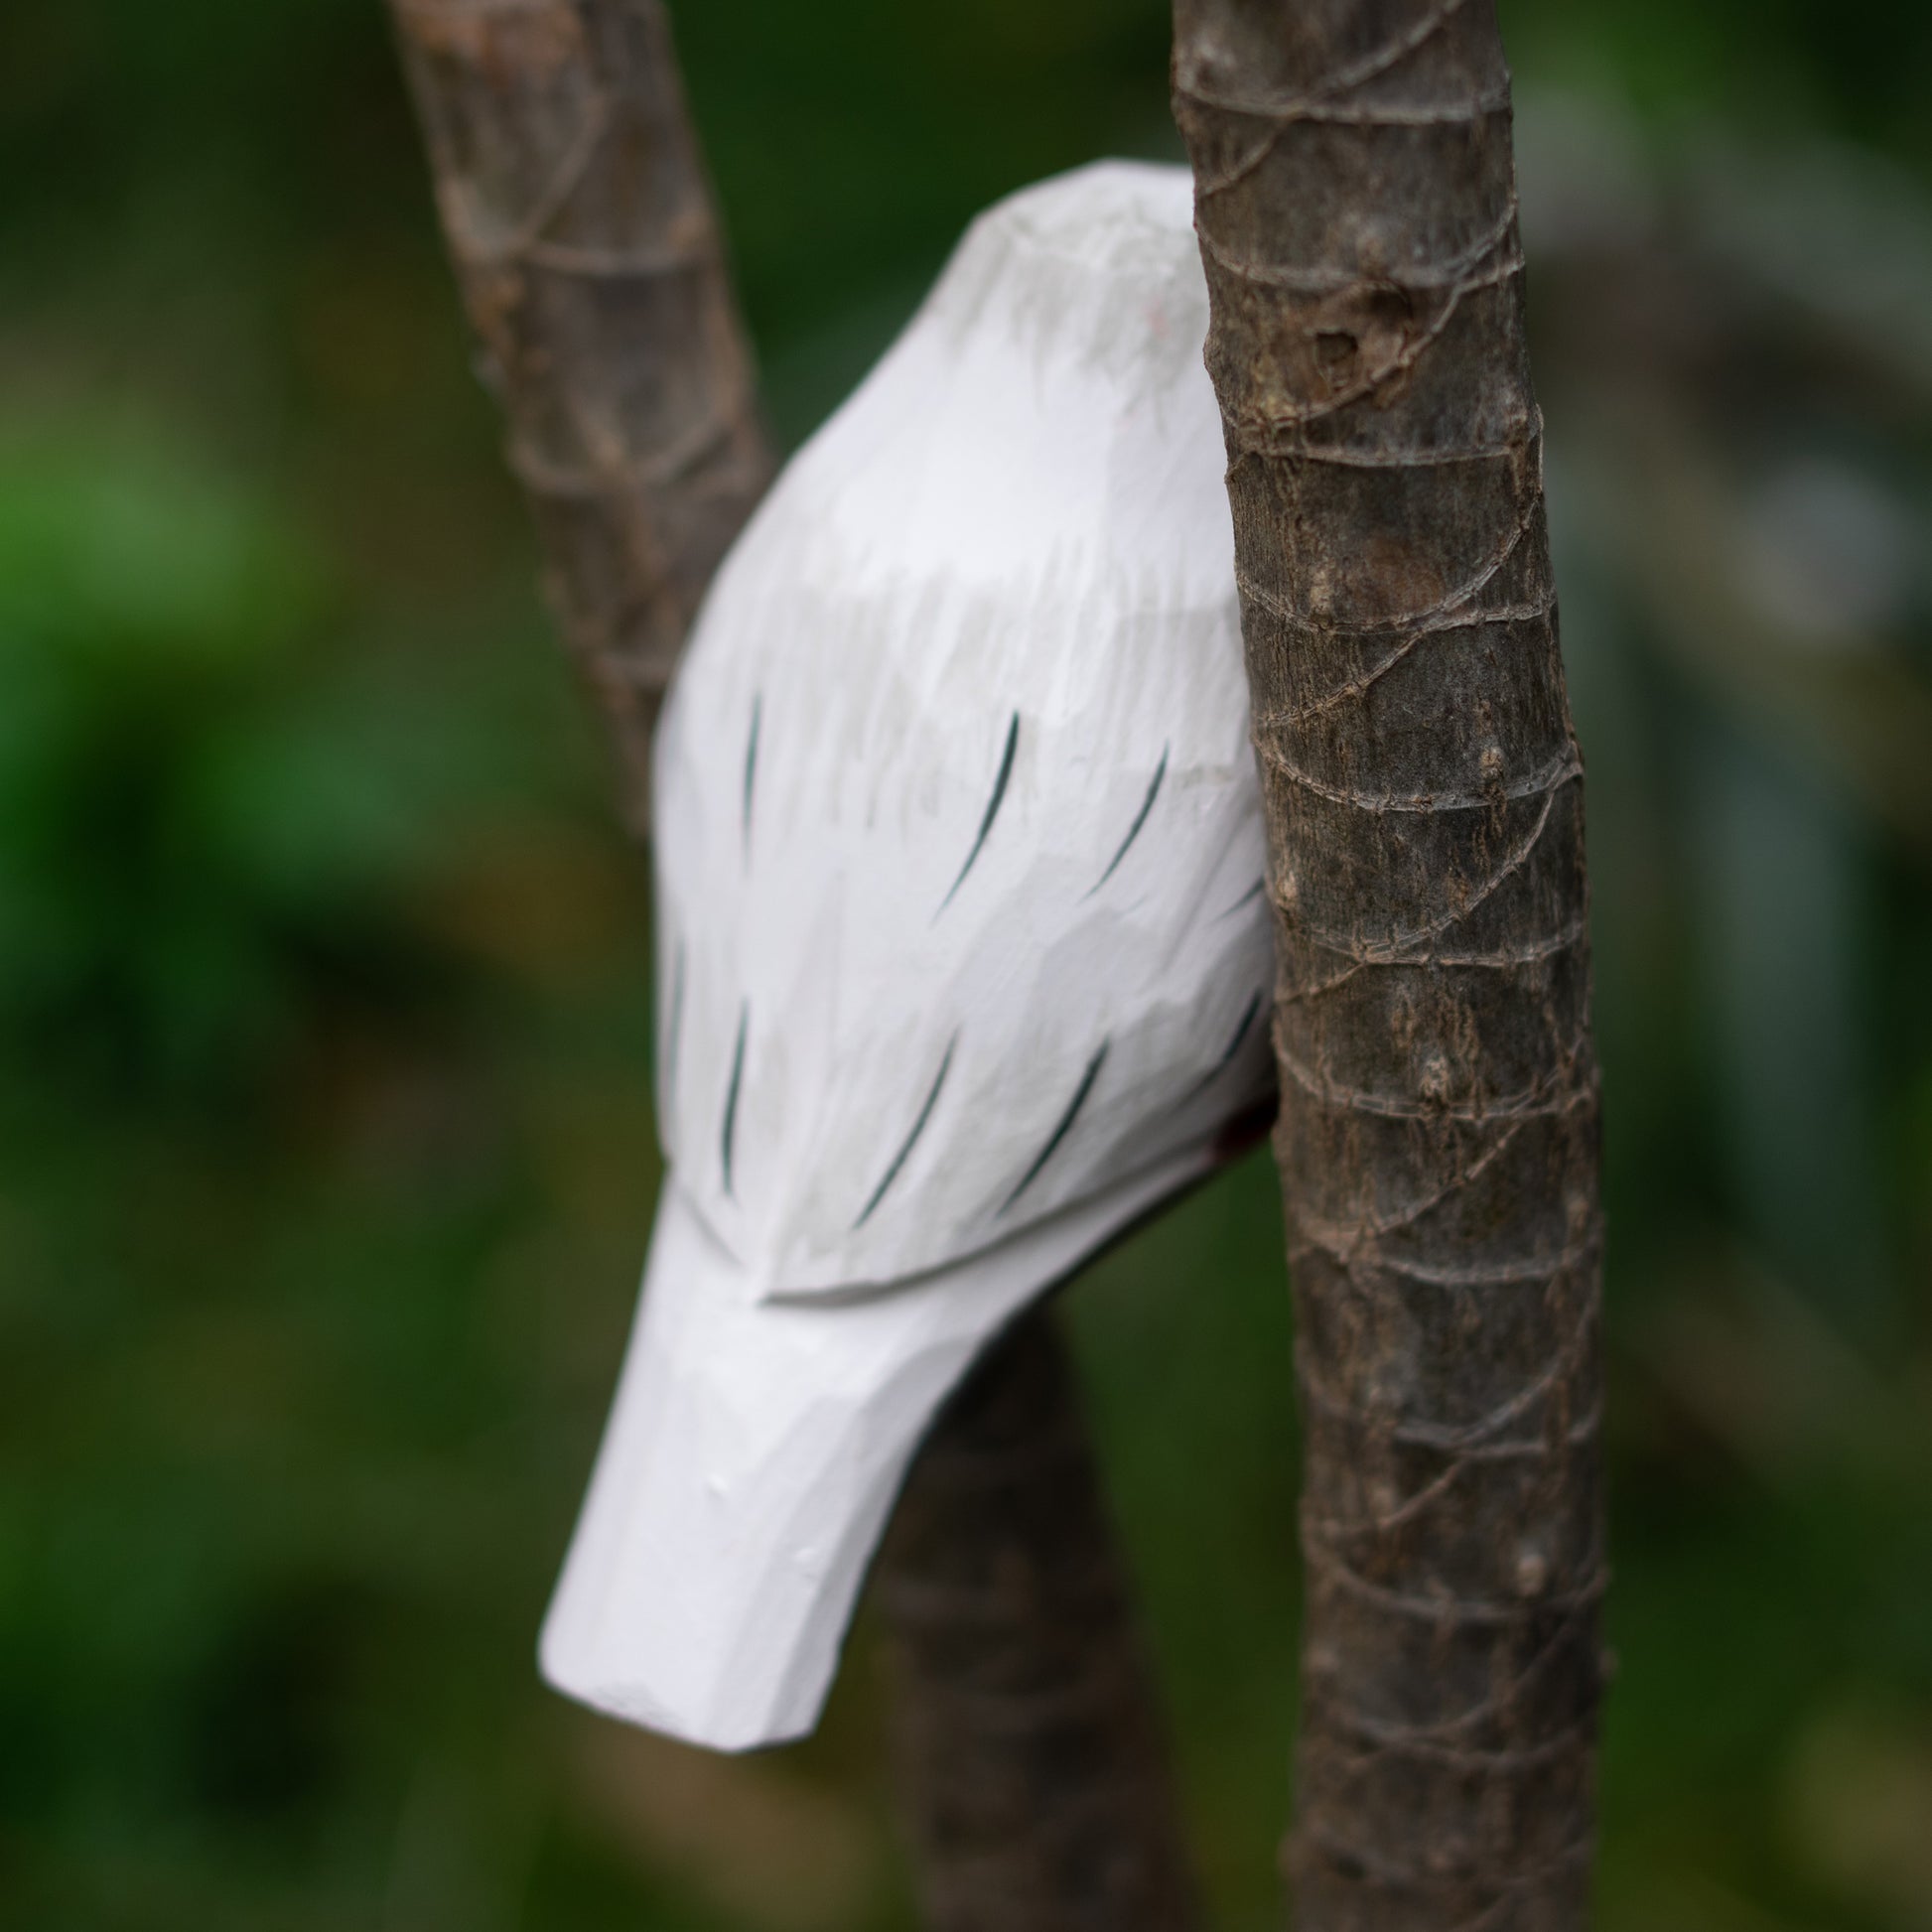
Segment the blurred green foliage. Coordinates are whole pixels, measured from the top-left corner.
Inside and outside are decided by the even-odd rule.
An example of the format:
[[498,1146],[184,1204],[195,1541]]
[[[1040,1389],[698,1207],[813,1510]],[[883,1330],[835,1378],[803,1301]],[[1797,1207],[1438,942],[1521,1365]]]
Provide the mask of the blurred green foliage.
[[[564,1708],[535,1685],[532,1639],[611,1386],[654,1190],[644,893],[607,812],[598,751],[532,593],[532,548],[468,362],[377,0],[19,0],[0,34],[0,1923],[34,1932],[890,1928],[909,1922],[862,1638],[820,1738],[767,1761],[704,1759]],[[1505,14],[1525,85],[1523,164],[1568,648],[1587,755],[1609,1139],[1616,1683],[1604,1757],[1606,1926],[1913,1932],[1932,1923],[1932,14],[1905,4],[1514,0]],[[1165,10],[1147,0],[971,0],[950,10],[715,0],[677,23],[780,428],[795,440],[865,368],[978,206],[1099,152],[1174,153],[1164,109]],[[1296,1582],[1290,1337],[1271,1171],[1254,1159],[1097,1269],[1070,1298],[1111,1476],[1141,1571],[1219,1924],[1274,1922],[1273,1837],[1287,1811]]]

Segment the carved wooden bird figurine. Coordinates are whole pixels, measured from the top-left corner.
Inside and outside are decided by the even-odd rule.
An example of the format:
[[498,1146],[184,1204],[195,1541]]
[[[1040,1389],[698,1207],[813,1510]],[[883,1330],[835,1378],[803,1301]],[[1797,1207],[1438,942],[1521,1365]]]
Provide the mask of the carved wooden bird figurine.
[[542,1665],[554,1685],[606,1711],[702,1743],[738,1749],[799,1734],[815,1723],[860,1583],[911,1454],[941,1400],[1000,1326],[1120,1229],[1217,1165],[1273,1085],[1266,1025],[1272,950],[1218,412],[1201,359],[1207,310],[1185,170],[1110,162],[1018,193],[975,221],[915,319],[852,397],[793,459],[720,570],[673,687],[655,742],[659,1122],[668,1160],[638,1317],[594,1479],[543,1636]]

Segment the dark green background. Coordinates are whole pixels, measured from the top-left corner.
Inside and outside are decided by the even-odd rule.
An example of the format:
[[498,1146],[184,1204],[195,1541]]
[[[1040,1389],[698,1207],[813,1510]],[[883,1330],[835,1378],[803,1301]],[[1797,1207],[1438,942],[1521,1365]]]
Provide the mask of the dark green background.
[[[744,1764],[679,1751],[562,1706],[535,1683],[532,1642],[612,1381],[653,1194],[645,894],[608,816],[599,749],[534,597],[531,544],[468,359],[377,0],[12,0],[0,40],[0,1924],[26,1932],[569,1932],[637,1927],[858,1932],[907,1923],[866,1636],[812,1744]],[[1517,0],[1504,11],[1524,93],[1523,166],[1566,633],[1587,757],[1608,1129],[1614,1557],[1601,1898],[1610,1932],[1932,1927],[1932,577],[1923,558],[1932,485],[1932,13],[1886,0]],[[803,435],[889,339],[974,209],[1023,182],[1106,152],[1167,154],[1165,14],[1148,0],[710,0],[680,10],[680,39],[780,430]],[[1142,1577],[1219,1924],[1274,1922],[1273,1839],[1287,1811],[1296,1576],[1289,1324],[1271,1169],[1255,1158],[1100,1268],[1071,1298],[1109,1470]]]

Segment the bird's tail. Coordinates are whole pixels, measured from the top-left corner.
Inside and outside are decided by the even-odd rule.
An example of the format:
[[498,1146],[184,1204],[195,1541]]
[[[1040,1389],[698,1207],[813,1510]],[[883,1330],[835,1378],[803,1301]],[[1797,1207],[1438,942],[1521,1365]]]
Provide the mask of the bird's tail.
[[1213,1148],[1193,1149],[953,1265],[859,1301],[779,1301],[714,1239],[670,1175],[662,1189],[639,1310],[594,1475],[540,1641],[542,1673],[555,1688],[605,1712],[716,1749],[746,1749],[802,1735],[816,1724],[858,1591],[907,1466],[935,1412],[984,1346],[1018,1311],[1113,1235],[1217,1164]]

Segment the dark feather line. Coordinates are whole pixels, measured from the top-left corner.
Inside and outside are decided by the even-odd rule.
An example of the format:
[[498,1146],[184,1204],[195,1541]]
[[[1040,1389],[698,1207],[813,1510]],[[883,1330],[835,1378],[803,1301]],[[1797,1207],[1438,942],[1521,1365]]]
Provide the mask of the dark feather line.
[[1147,822],[1162,786],[1169,763],[1170,747],[1164,746],[1162,756],[1144,800],[1123,842],[1101,877],[1083,897],[1089,898],[1101,890],[1119,867]]
[[1226,909],[1218,918],[1224,919],[1243,909],[1265,891],[1266,879],[1257,879],[1241,897]]
[[1020,714],[1016,711],[1012,716],[994,788],[972,848],[958,876],[942,901],[939,910],[943,911],[965,881],[984,847],[1002,803],[1010,778],[1015,759],[1020,725]]
[[929,1121],[948,1073],[958,1036],[956,1033],[947,1046],[935,1079],[917,1115],[908,1137],[897,1153],[854,1225],[855,1230],[866,1224],[900,1172]]
[[736,1119],[741,1087],[749,1021],[749,1002],[742,1006],[723,1121],[721,1141],[724,1190],[727,1198],[734,1198],[733,1160]]
[[1068,1107],[1035,1159],[996,1213],[1003,1215],[1010,1210],[1036,1178],[1068,1133],[1090,1094],[1108,1052],[1110,1041],[1103,1039],[1101,1045],[1087,1065]]
[[1225,1050],[1212,1068],[1190,1089],[1185,1097],[1191,1099],[1206,1090],[1225,1072],[1235,1059],[1261,1010],[1264,995],[1259,989],[1251,998]]
[[743,790],[742,831],[744,847],[749,852],[751,832],[755,781],[761,716],[761,693],[754,697],[746,754]]

